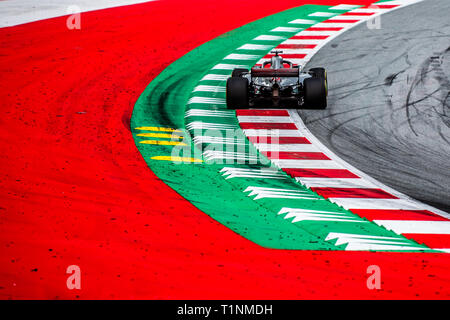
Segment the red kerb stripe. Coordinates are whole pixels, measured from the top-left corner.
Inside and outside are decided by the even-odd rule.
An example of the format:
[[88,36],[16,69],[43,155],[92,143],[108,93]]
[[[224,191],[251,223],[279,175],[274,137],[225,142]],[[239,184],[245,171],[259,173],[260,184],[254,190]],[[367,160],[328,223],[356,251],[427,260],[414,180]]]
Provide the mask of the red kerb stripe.
[[248,140],[253,143],[275,144],[311,144],[309,140],[308,140],[304,137],[279,137],[257,136],[250,136],[249,135]]
[[321,40],[325,39],[329,37],[329,35],[297,35],[299,36],[294,36],[289,39],[302,40],[307,40],[305,39],[314,40]]
[[369,220],[406,220],[429,221],[447,221],[447,219],[431,212],[426,210],[396,210],[374,209],[349,209],[354,213]]
[[318,152],[282,152],[266,151],[261,152],[270,159],[286,159],[307,160],[330,160],[324,153]]
[[330,20],[326,20],[321,22],[324,23],[349,23],[349,24],[358,22],[361,20],[352,20],[336,19],[332,20],[334,19]]
[[311,27],[305,30],[306,31],[339,31],[343,29],[343,27],[328,27],[330,28],[322,27]]
[[450,248],[450,235],[448,234],[403,234],[406,238],[414,240],[420,244],[425,244],[430,247],[433,248],[442,248],[440,249]]
[[369,16],[375,14],[375,12],[349,12],[342,14],[342,16]]
[[287,168],[282,170],[286,171],[285,172],[293,177],[316,178],[359,178],[358,176],[346,169],[305,169]]
[[271,129],[290,130],[297,130],[297,128],[294,123],[247,123],[243,122],[239,124],[242,129]]
[[[307,55],[305,54],[282,54],[282,57],[287,59],[290,58],[294,59],[294,58],[298,59],[302,59]],[[264,56],[264,59],[268,59],[274,56],[274,54],[268,54]]]
[[326,198],[368,198],[391,199],[396,199],[398,198],[386,192],[381,189],[372,188],[338,188],[318,187],[314,187],[310,189]]
[[241,110],[236,110],[236,115],[239,116],[289,116],[289,114],[287,110],[283,110],[257,109],[259,110],[253,109],[255,110],[247,109],[239,109]]
[[278,49],[312,49],[316,47],[318,45],[314,44],[281,44],[276,47]]
[[360,9],[364,8],[365,9],[390,9],[400,6],[398,5],[389,5],[375,4],[371,4],[358,8]]

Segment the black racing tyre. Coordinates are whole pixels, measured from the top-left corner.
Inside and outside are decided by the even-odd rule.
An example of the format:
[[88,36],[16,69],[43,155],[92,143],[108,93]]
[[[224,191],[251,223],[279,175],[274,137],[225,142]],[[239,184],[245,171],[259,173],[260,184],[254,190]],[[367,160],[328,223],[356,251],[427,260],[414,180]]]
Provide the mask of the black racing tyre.
[[309,71],[312,76],[316,78],[321,78],[325,80],[326,94],[327,96],[328,92],[327,74],[326,69],[318,67],[320,68],[311,68]]
[[235,77],[240,77],[242,73],[248,73],[249,71],[248,69],[242,68],[237,68],[232,71],[232,75],[230,76]]
[[315,109],[325,109],[327,105],[326,84],[326,80],[322,78],[317,78],[314,77],[305,79],[303,83],[304,87],[304,100],[306,108]]
[[312,68],[308,71],[312,74],[313,77],[322,78],[326,79],[327,75],[326,74],[326,70],[323,68]]
[[247,78],[235,77],[231,77],[227,79],[226,90],[226,98],[227,108],[231,109],[235,109],[248,108],[249,104],[248,93],[248,86],[249,86]]

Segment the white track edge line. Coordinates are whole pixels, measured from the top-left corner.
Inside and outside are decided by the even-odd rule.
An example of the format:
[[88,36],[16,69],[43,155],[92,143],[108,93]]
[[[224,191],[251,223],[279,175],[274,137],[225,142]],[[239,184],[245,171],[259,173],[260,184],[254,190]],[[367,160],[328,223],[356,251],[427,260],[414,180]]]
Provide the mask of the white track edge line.
[[450,214],[414,199],[390,187],[389,187],[372,177],[358,169],[353,166],[339,157],[322,143],[322,142],[311,133],[304,123],[300,116],[295,109],[289,109],[288,112],[292,119],[299,129],[299,133],[300,132],[313,144],[314,144],[326,154],[339,164],[360,177],[367,180],[381,189],[388,192],[397,197],[401,199],[406,200],[414,204],[418,204],[425,209],[433,212],[445,218],[450,219]]

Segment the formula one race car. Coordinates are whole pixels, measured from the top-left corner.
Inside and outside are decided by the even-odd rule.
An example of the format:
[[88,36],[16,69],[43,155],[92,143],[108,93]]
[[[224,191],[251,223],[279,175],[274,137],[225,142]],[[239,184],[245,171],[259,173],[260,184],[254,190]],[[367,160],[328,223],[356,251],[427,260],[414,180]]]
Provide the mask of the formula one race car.
[[294,66],[290,61],[284,60],[279,54],[283,51],[272,51],[271,60],[265,61],[262,66],[254,67],[250,70],[244,69],[234,69],[230,78],[228,78],[226,86],[226,100],[228,109],[239,109],[251,107],[261,104],[276,107],[283,105],[290,105],[295,108],[325,109],[327,105],[327,76],[324,68],[313,68],[306,72],[302,72],[299,66]]

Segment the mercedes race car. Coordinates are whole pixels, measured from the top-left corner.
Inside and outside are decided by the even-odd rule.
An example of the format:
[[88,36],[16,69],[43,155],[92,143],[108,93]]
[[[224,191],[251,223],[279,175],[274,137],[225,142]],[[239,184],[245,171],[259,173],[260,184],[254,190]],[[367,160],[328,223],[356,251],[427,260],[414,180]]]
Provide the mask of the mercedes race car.
[[226,90],[226,101],[228,109],[240,109],[262,105],[275,107],[289,105],[295,108],[325,109],[327,105],[327,76],[324,68],[313,68],[306,72],[302,72],[299,66],[295,66],[290,61],[284,60],[279,54],[283,51],[272,51],[273,56],[261,66],[253,67],[250,71],[247,69],[234,69],[230,78],[227,79]]

